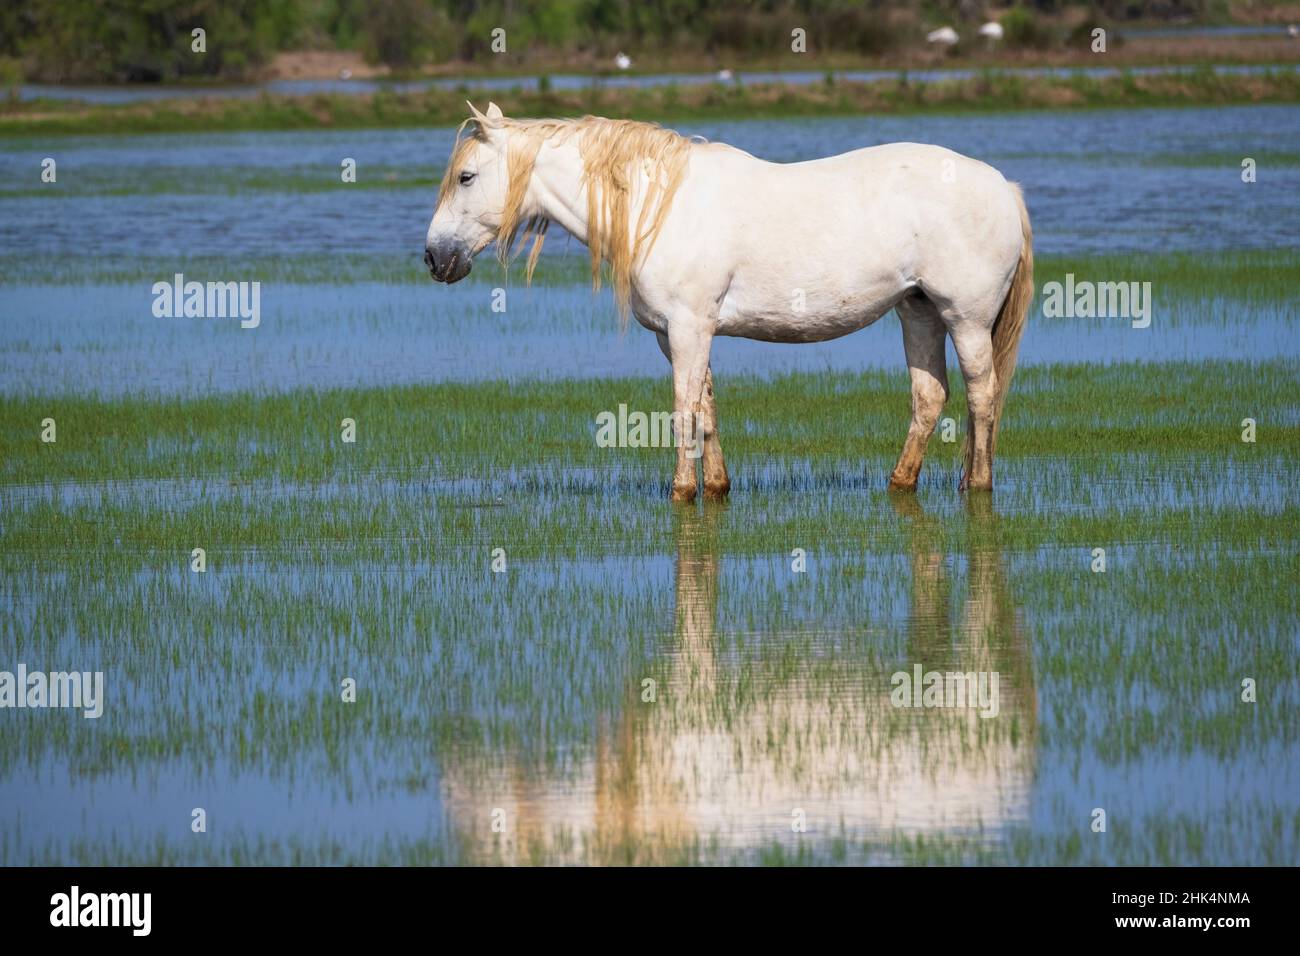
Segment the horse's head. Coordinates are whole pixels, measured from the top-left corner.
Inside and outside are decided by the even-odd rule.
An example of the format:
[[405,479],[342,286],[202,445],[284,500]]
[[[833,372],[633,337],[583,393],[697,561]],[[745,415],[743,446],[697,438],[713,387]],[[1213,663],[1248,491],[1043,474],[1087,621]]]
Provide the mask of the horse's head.
[[490,103],[486,115],[469,104],[473,115],[458,138],[442,182],[435,212],[427,233],[424,260],[433,279],[451,284],[469,274],[473,257],[498,237],[503,223],[509,184],[502,110]]

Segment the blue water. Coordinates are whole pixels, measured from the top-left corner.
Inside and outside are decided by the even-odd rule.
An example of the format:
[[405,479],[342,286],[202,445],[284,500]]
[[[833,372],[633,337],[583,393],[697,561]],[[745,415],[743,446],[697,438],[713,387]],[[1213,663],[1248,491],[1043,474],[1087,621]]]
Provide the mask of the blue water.
[[[435,129],[67,138],[48,143],[0,142],[0,255],[151,256],[174,252],[190,255],[343,255],[374,253],[410,257],[417,266],[435,195],[433,177],[450,155],[455,130]],[[989,162],[1023,185],[1033,218],[1038,254],[1275,248],[1295,245],[1300,212],[1300,106],[1261,106],[1244,108],[1027,113],[949,117],[874,117],[772,121],[722,121],[679,124],[679,131],[733,144],[772,161],[792,162],[895,141],[936,143]],[[350,190],[338,180],[343,157],[356,158],[360,178],[376,166],[426,171],[428,188]],[[238,191],[239,179],[289,171],[338,188],[312,192]],[[81,172],[146,191],[130,195],[57,196],[59,188],[73,190]],[[36,188],[45,156],[58,160],[59,183],[50,185],[48,195],[5,198],[3,189]],[[192,171],[195,189],[211,178],[231,186],[236,195],[186,192],[185,171]],[[181,171],[181,186],[168,174],[168,192],[148,193],[150,175],[164,160],[167,172]],[[1242,184],[1240,163],[1243,157],[1259,157],[1258,183]],[[1290,164],[1270,165],[1264,154],[1290,154]],[[1197,159],[1209,151],[1222,157],[1209,165]]]
[[[59,160],[59,182],[43,192],[0,199],[0,268],[10,272],[0,290],[0,391],[202,392],[457,379],[659,373],[665,369],[653,339],[636,325],[621,335],[608,296],[593,296],[584,284],[528,290],[516,270],[508,283],[487,255],[475,267],[485,282],[445,287],[426,282],[419,256],[434,197],[433,172],[451,149],[453,130],[304,132],[73,138],[52,144],[10,143],[0,154],[0,183],[29,190],[46,152]],[[696,123],[681,131],[731,143],[771,160],[794,161],[895,140],[933,141],[986,160],[1023,184],[1032,215],[1038,256],[1294,248],[1300,236],[1300,164],[1286,158],[1300,154],[1300,106],[1241,108]],[[1299,348],[1291,306],[1188,300],[1175,290],[1155,288],[1153,327],[1135,330],[1124,320],[1031,321],[1022,361],[1112,361],[1295,356]],[[172,256],[231,262],[227,270],[188,278],[239,280],[238,263],[265,256],[347,265],[354,258],[377,258],[409,272],[415,284],[360,283],[319,287],[286,281],[264,282],[261,327],[247,331],[231,320],[154,318],[151,282],[173,277]],[[725,339],[716,343],[715,366],[721,373],[897,366],[901,351],[896,319],[889,317],[862,333],[822,345],[782,346]],[[342,184],[314,191],[260,187],[240,192],[240,180],[286,174],[337,182],[339,156],[356,157],[361,178],[374,167],[427,169],[429,186],[354,190]],[[159,273],[124,284],[74,281],[79,261],[128,264],[147,259]],[[584,256],[585,250],[557,229],[546,255]],[[1237,154],[1259,156],[1258,182],[1243,184]],[[71,284],[45,285],[44,270],[56,266],[75,275]],[[508,288],[506,313],[491,311],[492,288]],[[218,193],[184,191],[215,179],[230,188]],[[1064,279],[1039,268],[1038,283]],[[125,195],[102,195],[113,187],[138,190]],[[1142,281],[1136,273],[1107,278]]]
[[[634,323],[622,333],[609,293],[594,295],[586,285],[525,288],[517,281],[506,288],[506,312],[492,312],[492,286],[463,283],[455,286],[365,283],[337,286],[270,284],[263,287],[261,325],[245,330],[237,318],[154,318],[150,284],[65,286],[5,286],[0,293],[0,394],[119,393],[185,394],[380,385],[455,380],[667,375],[667,367],[653,335]],[[1021,348],[1021,363],[1158,361],[1300,357],[1294,307],[1275,305],[1241,309],[1228,302],[1163,301],[1155,294],[1152,326],[1135,330],[1128,319],[1045,320],[1035,313]],[[891,314],[867,329],[829,343],[782,345],[727,338],[715,339],[712,365],[718,375],[902,367],[902,341],[897,319]]]

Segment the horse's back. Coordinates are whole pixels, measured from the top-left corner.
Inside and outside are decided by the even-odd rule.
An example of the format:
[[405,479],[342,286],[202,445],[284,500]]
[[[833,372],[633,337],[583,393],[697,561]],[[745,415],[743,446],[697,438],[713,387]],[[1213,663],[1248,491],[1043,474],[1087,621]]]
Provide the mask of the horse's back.
[[[859,257],[878,267],[907,271],[940,254],[971,258],[1019,256],[1019,202],[1016,188],[991,166],[941,146],[913,143],[891,143],[798,163],[782,164],[756,160],[745,153],[719,151],[700,158],[702,217],[724,233],[746,261],[799,260],[837,271]],[[691,215],[692,228],[698,230],[698,219]]]
[[1018,260],[1021,242],[1017,190],[989,165],[937,145],[893,143],[800,163],[776,164],[733,150],[706,150],[692,156],[691,173],[675,203],[675,221],[656,245],[656,283],[674,296],[698,283],[709,299],[720,302],[718,333],[779,341],[818,341],[847,334],[876,320],[913,288],[950,301],[961,300],[971,286],[999,286]]

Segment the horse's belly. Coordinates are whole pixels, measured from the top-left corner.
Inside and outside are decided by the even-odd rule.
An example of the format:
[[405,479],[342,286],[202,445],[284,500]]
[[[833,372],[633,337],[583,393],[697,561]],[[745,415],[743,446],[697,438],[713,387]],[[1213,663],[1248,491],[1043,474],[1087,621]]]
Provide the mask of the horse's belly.
[[892,307],[893,303],[883,306],[853,308],[832,312],[800,312],[796,304],[790,311],[776,312],[749,311],[745,312],[729,312],[724,301],[724,309],[720,312],[717,334],[780,343],[807,343],[831,340],[859,330],[875,322]]

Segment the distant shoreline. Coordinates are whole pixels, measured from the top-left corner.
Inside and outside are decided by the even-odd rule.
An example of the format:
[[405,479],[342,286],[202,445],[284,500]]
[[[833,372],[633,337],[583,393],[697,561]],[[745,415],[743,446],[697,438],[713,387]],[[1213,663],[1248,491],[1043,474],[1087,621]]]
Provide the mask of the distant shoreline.
[[[353,52],[280,53],[251,82],[336,79],[345,70],[351,78],[399,83],[435,79],[464,79],[467,83],[551,74],[579,74],[594,78],[655,73],[676,74],[713,73],[725,68],[741,73],[793,71],[940,70],[1113,67],[1119,69],[1157,66],[1236,65],[1262,65],[1292,61],[1300,56],[1300,43],[1288,37],[1283,23],[1237,26],[1269,32],[1255,35],[1177,36],[1131,34],[1128,27],[1112,31],[1112,44],[1104,55],[1079,47],[986,49],[976,45],[953,50],[926,46],[901,47],[869,57],[837,50],[820,51],[814,56],[786,52],[763,55],[748,51],[742,56],[724,51],[711,54],[690,53],[637,55],[629,72],[618,71],[610,58],[591,53],[563,56],[551,51],[530,52],[526,57],[494,57],[483,60],[460,60],[408,70],[393,70],[381,64],[370,64]],[[239,85],[239,81],[208,82],[211,87]]]
[[1104,77],[1079,75],[1030,77],[991,70],[969,78],[924,83],[908,82],[904,72],[892,81],[852,82],[669,85],[640,88],[588,88],[572,90],[474,89],[471,83],[462,88],[364,94],[263,95],[241,98],[183,98],[116,104],[90,104],[74,101],[37,100],[0,105],[0,136],[425,127],[454,125],[466,117],[465,100],[496,100],[509,115],[530,116],[596,114],[666,122],[701,119],[780,118],[885,114],[996,112],[1042,109],[1134,108],[1300,102],[1300,67],[1282,66],[1251,74],[1217,73],[1207,66],[1175,74],[1122,73]]
[[[769,50],[629,49],[631,65],[626,71],[616,68],[612,49],[558,50],[532,44],[520,52],[466,59],[459,57],[403,68],[370,61],[355,50],[281,50],[257,67],[229,75],[189,75],[170,78],[164,85],[179,90],[221,90],[291,81],[320,82],[340,80],[406,83],[433,80],[462,80],[468,84],[559,74],[630,78],[650,74],[712,74],[727,68],[738,73],[857,71],[1013,70],[1027,68],[1127,68],[1203,65],[1265,65],[1300,60],[1300,40],[1287,35],[1287,21],[1173,26],[1156,22],[1145,25],[1109,25],[1109,49],[1097,54],[1085,44],[1064,44],[1059,37],[1038,46],[992,45],[973,35],[952,47],[921,42],[920,34],[869,54],[823,47],[799,55],[779,45]],[[142,90],[157,85],[146,82],[97,82],[72,76],[60,81],[32,71],[26,77],[33,86],[58,85]]]

